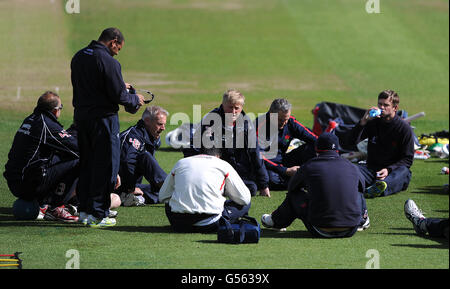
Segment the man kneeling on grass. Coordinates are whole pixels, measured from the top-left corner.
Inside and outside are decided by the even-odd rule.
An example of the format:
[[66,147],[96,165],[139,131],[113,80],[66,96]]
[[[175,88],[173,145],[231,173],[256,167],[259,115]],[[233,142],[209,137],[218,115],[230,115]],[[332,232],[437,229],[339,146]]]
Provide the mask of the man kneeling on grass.
[[47,91],[39,97],[34,112],[25,119],[15,135],[5,168],[4,176],[10,190],[15,197],[27,201],[36,200],[41,206],[42,217],[46,220],[55,220],[65,222],[78,222],[78,217],[71,214],[65,206],[67,197],[75,190],[79,173],[79,160],[77,139],[64,129],[58,120],[63,106],[59,95],[51,91]]
[[[250,207],[251,195],[249,190],[233,167],[228,163],[220,159],[220,150],[216,149],[204,149],[204,154],[188,157],[178,161],[165,180],[160,190],[159,195],[160,202],[165,204],[166,214],[173,229],[178,232],[213,232],[217,230],[220,217],[222,216],[226,218],[232,223],[236,222],[239,218],[247,214]],[[226,200],[225,196],[230,198]]]
[[300,167],[295,176],[291,179],[286,197],[282,204],[271,214],[263,214],[261,221],[265,227],[283,230],[297,218],[301,219],[310,233],[315,236],[325,238],[350,237],[356,232],[368,228],[370,224],[365,200],[362,194],[362,181],[357,167],[347,160],[339,156],[337,149],[339,141],[336,135],[329,133],[324,133],[319,136],[316,146],[317,157],[310,160]]
[[[150,106],[145,109],[142,115],[142,119],[135,125],[122,132],[120,136],[121,149],[119,174],[121,178],[121,186],[115,191],[119,195],[124,206],[138,206],[148,204],[154,204],[158,203],[158,196],[159,190],[167,175],[161,167],[155,157],[155,152],[161,145],[160,135],[165,129],[167,117],[169,113],[161,107],[157,106]],[[142,184],[143,177],[147,180],[148,184]]]

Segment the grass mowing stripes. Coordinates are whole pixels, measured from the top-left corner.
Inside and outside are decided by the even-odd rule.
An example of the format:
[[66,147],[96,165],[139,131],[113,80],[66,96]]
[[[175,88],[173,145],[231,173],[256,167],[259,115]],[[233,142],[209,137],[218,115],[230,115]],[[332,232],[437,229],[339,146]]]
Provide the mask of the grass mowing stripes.
[[[366,108],[375,103],[378,92],[386,88],[398,89],[401,99],[401,106],[411,114],[424,110],[427,115],[413,123],[417,134],[432,132],[448,128],[448,2],[439,0],[381,1],[381,15],[366,14],[363,1],[288,0],[210,1],[193,0],[151,1],[138,0],[122,1],[82,0],[81,13],[69,15],[64,12],[64,1],[54,2],[40,0],[25,8],[19,1],[0,1],[0,28],[3,35],[11,36],[0,56],[0,138],[0,167],[4,167],[11,142],[16,130],[35,105],[36,97],[45,90],[59,86],[65,108],[60,121],[67,127],[72,121],[69,59],[75,52],[97,38],[102,29],[109,26],[118,26],[124,33],[126,43],[118,58],[126,81],[151,90],[156,94],[155,104],[161,105],[171,113],[184,112],[192,116],[192,104],[201,104],[203,114],[219,104],[222,93],[229,87],[239,88],[246,97],[245,111],[254,113],[265,112],[274,97],[286,97],[293,103],[293,114],[305,125],[312,127],[311,109],[320,101],[332,101]],[[413,178],[407,191],[392,196],[367,201],[372,227],[348,239],[326,240],[312,238],[298,219],[284,234],[263,229],[260,243],[235,246],[217,244],[215,234],[172,234],[162,204],[136,208],[119,208],[118,225],[105,231],[51,222],[26,222],[13,220],[11,208],[14,199],[8,190],[4,178],[0,178],[0,252],[5,253],[21,250],[24,268],[65,268],[68,259],[65,254],[70,248],[80,251],[80,268],[364,268],[369,260],[365,253],[372,248],[379,251],[381,268],[448,268],[448,241],[418,237],[403,213],[403,202],[412,197],[429,217],[448,217],[448,195],[442,193],[442,185],[448,182],[448,176],[438,174],[441,168],[448,165],[448,159],[415,160],[412,168]],[[282,202],[285,192],[272,192],[272,198],[253,197],[250,215],[259,219],[263,213],[270,213]],[[182,154],[168,149],[163,142],[163,148],[155,154],[164,170],[169,171]],[[120,112],[122,130],[135,123],[140,116]],[[23,87],[21,99],[15,100],[18,85]]]

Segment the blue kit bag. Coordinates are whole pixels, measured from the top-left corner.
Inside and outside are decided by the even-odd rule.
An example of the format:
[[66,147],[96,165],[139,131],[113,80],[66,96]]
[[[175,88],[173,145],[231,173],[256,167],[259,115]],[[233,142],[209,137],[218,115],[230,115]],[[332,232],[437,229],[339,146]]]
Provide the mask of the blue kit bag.
[[260,236],[260,226],[256,219],[248,216],[242,216],[237,223],[231,224],[228,220],[223,217],[219,218],[218,239],[218,243],[229,243],[233,244],[248,243],[258,243]]

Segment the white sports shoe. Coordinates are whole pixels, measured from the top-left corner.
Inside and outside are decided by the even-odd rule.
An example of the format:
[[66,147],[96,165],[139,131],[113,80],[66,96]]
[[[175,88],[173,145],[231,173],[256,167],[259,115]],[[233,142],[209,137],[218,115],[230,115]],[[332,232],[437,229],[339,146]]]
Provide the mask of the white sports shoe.
[[116,218],[118,214],[118,211],[113,210],[109,210],[109,214],[108,217],[111,218]]
[[261,218],[261,223],[262,223],[264,227],[273,229],[282,232],[286,231],[286,228],[274,228],[274,223],[270,214],[263,214]]
[[368,215],[367,218],[365,220],[364,224],[363,224],[359,226],[358,225],[357,231],[362,231],[370,227],[370,219]]
[[39,220],[44,220],[44,215],[45,217],[46,211],[47,211],[49,206],[45,204],[46,205],[41,206],[39,212],[39,213],[36,219]]
[[270,214],[263,214],[261,218],[261,223],[267,228],[272,228],[274,224]]
[[413,226],[416,232],[423,235],[427,233],[426,224],[424,221],[426,219],[423,213],[412,199],[407,199],[404,205],[404,212],[407,219],[413,223]]

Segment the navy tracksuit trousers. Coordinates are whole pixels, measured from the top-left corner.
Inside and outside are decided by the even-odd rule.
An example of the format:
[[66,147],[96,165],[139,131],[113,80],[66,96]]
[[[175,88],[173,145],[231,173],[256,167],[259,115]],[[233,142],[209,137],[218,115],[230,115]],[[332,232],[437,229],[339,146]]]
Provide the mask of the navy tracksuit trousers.
[[[36,199],[41,204],[48,204],[53,208],[63,205],[65,200],[67,200],[75,189],[77,182],[77,178],[79,174],[79,160],[77,159],[68,160],[62,159],[58,155],[54,155],[46,168],[45,176],[28,176],[32,179],[25,178],[23,181],[15,183],[8,182],[9,187],[14,196],[26,200],[31,200]],[[41,179],[40,184],[35,184],[32,180],[34,178]]]
[[[122,180],[122,185],[125,187],[138,187],[143,191],[145,200],[147,204],[155,204],[159,203],[159,185],[163,183],[167,175],[161,167],[153,155],[149,152],[145,152],[139,155],[139,159],[137,160],[135,169],[134,170],[134,175],[128,180]],[[143,176],[150,184],[142,184]]]
[[92,215],[97,218],[103,218],[108,216],[111,203],[110,194],[113,192],[119,169],[120,159],[119,122],[117,114],[105,117],[87,120],[77,121],[78,131],[78,142],[80,153],[80,173],[77,191],[79,203],[79,211]]
[[[284,201],[272,214],[272,219],[274,222],[276,228],[285,228],[291,225],[294,220],[301,219],[309,232],[316,237],[327,237],[331,238],[336,237],[351,237],[357,230],[357,226],[347,231],[332,233],[326,233],[322,232],[308,221],[309,200],[306,193],[287,193]],[[365,220],[363,219],[367,213],[367,207],[366,202],[362,194],[358,194],[361,196],[361,205],[362,209],[361,216],[361,224],[363,224]]]
[[[406,166],[402,166],[390,172],[390,174],[382,181],[385,181],[387,185],[387,189],[384,191],[383,196],[387,196],[407,189],[408,186],[411,179],[412,173]],[[364,165],[357,165],[364,180],[366,188],[372,185],[376,182],[376,170],[371,169]]]
[[448,233],[449,229],[449,219],[435,218],[426,218],[425,220],[428,233],[430,237],[444,237],[448,238],[449,237]]

